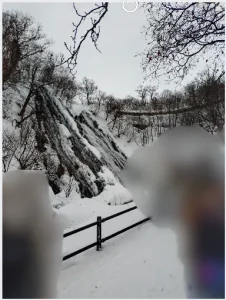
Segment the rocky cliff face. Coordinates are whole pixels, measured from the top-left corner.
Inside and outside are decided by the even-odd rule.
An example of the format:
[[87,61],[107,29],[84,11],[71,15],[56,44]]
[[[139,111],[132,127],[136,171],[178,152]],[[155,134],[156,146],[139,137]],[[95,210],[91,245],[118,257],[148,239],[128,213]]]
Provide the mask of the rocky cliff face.
[[[69,109],[63,106],[59,99],[53,96],[51,90],[45,87],[38,87],[35,91],[30,104],[34,112],[28,120],[31,130],[30,134],[34,139],[34,151],[38,152],[38,161],[30,169],[40,168],[44,170],[48,176],[49,182],[55,194],[59,193],[66,184],[70,190],[74,185],[80,193],[82,197],[92,197],[98,195],[104,188],[108,184],[112,185],[119,180],[119,172],[123,167],[126,160],[126,155],[120,150],[115,141],[113,136],[99,118],[94,116],[87,108],[83,108],[79,105],[74,105]],[[14,108],[14,113],[9,114],[4,116],[6,120],[11,122],[18,119],[18,114]],[[13,100],[10,105],[21,107],[22,97],[16,97],[14,92]],[[7,98],[9,94],[5,93],[4,98],[4,103],[7,103]],[[21,126],[15,129],[20,135]],[[65,177],[67,182],[65,184]]]

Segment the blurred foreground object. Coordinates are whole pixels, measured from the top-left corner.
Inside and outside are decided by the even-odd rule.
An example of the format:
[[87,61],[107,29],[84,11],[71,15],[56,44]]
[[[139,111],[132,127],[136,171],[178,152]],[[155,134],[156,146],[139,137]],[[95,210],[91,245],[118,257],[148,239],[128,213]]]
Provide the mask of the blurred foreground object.
[[57,294],[57,283],[60,273],[62,258],[63,224],[57,214],[53,211],[49,195],[49,188],[47,180],[44,174],[38,171],[12,171],[3,175],[3,298],[56,298]]
[[212,135],[201,128],[194,126],[190,127],[177,127],[163,134],[151,146],[138,149],[129,159],[125,168],[122,173],[122,179],[126,186],[133,195],[135,202],[140,210],[147,216],[152,218],[153,223],[159,226],[173,229],[177,236],[179,255],[184,265],[186,282],[188,289],[188,297],[197,298],[224,298],[225,277],[225,212],[224,185],[225,181],[224,158],[224,136],[223,132],[219,135]]

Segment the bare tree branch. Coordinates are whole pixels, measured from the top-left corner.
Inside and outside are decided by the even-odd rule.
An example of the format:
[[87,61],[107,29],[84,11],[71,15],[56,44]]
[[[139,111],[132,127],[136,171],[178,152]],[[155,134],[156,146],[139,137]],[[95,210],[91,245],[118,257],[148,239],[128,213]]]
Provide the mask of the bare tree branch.
[[[219,2],[214,3],[200,3],[196,2],[190,3],[176,3],[156,2],[154,3],[145,3],[143,6],[147,14],[147,24],[144,29],[147,48],[144,53],[140,54],[142,57],[142,66],[147,78],[154,76],[155,77],[166,75],[171,79],[180,81],[187,75],[190,70],[196,66],[200,59],[205,57],[206,63],[211,64],[224,59],[225,35],[225,26],[224,22],[225,16],[225,9],[223,4]],[[207,52],[213,55],[206,56]]]
[[[69,52],[70,56],[61,63],[67,63],[70,70],[72,72],[75,68],[77,64],[78,55],[82,46],[86,39],[87,39],[89,35],[96,49],[100,52],[99,48],[98,50],[97,42],[99,38],[100,34],[100,28],[99,24],[106,14],[108,10],[109,3],[107,2],[103,2],[99,5],[100,4],[95,4],[95,8],[91,9],[89,12],[82,14],[79,13],[76,7],[75,3],[73,3],[73,7],[77,16],[81,19],[79,20],[78,24],[72,23],[74,27],[73,34],[71,37],[73,43],[72,47],[67,45],[67,43],[64,43],[66,48]],[[86,33],[79,38],[78,34],[81,26],[88,17],[90,17],[91,22],[91,26],[86,32]]]

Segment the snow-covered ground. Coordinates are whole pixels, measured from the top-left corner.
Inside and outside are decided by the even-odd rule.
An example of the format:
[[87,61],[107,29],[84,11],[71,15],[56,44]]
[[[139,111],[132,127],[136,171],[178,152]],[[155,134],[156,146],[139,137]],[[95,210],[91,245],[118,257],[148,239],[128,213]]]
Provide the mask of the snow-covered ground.
[[[98,252],[93,248],[63,262],[61,274],[58,286],[58,296],[61,298],[178,298],[184,298],[183,267],[177,257],[177,249],[175,235],[172,231],[159,229],[154,226],[151,222],[147,222],[112,239],[104,243],[102,251]],[[68,220],[66,232],[70,231],[95,221],[97,216],[105,217],[134,206],[134,202],[124,205],[108,205],[102,198],[94,198],[92,199],[79,199],[62,207],[57,211]],[[145,218],[139,210],[136,209],[123,215],[110,220],[102,224],[102,237],[105,237],[115,232],[139,221]],[[96,226],[71,236],[64,238],[63,245],[63,254],[64,256],[96,241]]]
[[[155,227],[151,222],[147,222],[112,239],[104,243],[102,251],[98,252],[93,248],[89,250],[63,262],[61,274],[58,287],[58,294],[60,298],[159,298],[184,298],[183,267],[177,257],[177,250],[175,236],[173,232],[168,230],[161,230]],[[104,237],[144,218],[144,217],[137,209],[123,215],[108,221],[102,224],[102,237]],[[91,243],[96,241],[96,226],[64,239],[63,251],[65,255]],[[95,205],[95,212],[91,218],[89,218],[89,213],[85,208],[82,215],[82,208],[79,213],[82,223],[76,227],[87,224],[95,220],[96,215],[107,216],[135,205],[133,204],[112,207],[104,204]],[[95,204],[91,202],[91,208]]]
[[119,146],[129,158],[135,150],[140,146],[135,143],[137,142],[132,141],[128,143],[127,140],[129,139],[125,136],[121,136],[121,138],[116,138],[117,143]]

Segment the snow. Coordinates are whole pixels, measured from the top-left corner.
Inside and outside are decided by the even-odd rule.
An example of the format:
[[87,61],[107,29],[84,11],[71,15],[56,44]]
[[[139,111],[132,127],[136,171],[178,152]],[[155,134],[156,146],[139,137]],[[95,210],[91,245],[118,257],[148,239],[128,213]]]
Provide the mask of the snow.
[[107,132],[112,136],[110,137],[113,137],[113,133],[112,135],[111,131],[109,131],[109,126],[108,128],[107,122],[104,118],[103,113],[101,110],[98,116],[94,116],[95,120],[97,121],[101,128]]
[[65,118],[69,123],[72,129],[80,136],[81,136],[77,127],[77,125],[75,121],[74,122],[73,118],[67,110],[60,102],[57,98],[52,96],[55,101],[55,103],[58,107],[64,116]]
[[[113,185],[107,185],[101,194],[95,197],[91,198],[81,198],[79,194],[74,191],[72,193],[68,198],[65,198],[65,194],[63,191],[59,194],[54,196],[51,191],[51,198],[53,206],[60,208],[56,211],[67,220],[66,232],[76,228],[80,224],[84,222],[88,221],[88,223],[95,221],[98,213],[111,214],[112,210],[117,212],[124,208],[134,206],[131,202],[132,198],[131,194],[119,183],[117,182]],[[112,205],[115,208],[111,208]],[[128,203],[130,203],[128,207]]]
[[101,155],[98,149],[93,146],[89,143],[88,142],[86,139],[83,139],[83,141],[87,147],[87,149],[88,147],[90,151],[91,150],[96,157],[100,160],[101,159]]
[[63,184],[63,189],[64,193],[60,192],[66,196],[67,203],[71,203],[69,202],[76,200],[74,199],[79,199],[81,198],[79,190],[79,182],[78,182],[73,178],[75,177],[71,177],[67,174],[65,174],[61,176],[61,180]]
[[[23,103],[27,96],[28,93],[27,88],[19,84],[13,88],[9,87],[5,90],[4,89],[3,98],[3,110],[5,113],[8,119],[16,119],[19,114],[20,111]],[[14,99],[17,99],[17,102],[15,103],[14,104]],[[6,100],[7,98],[7,102]]]
[[62,134],[63,135],[67,138],[71,137],[71,133],[69,131],[63,124],[59,124],[60,129]]
[[121,136],[120,138],[116,138],[117,143],[120,149],[122,149],[127,156],[128,157],[130,157],[134,151],[138,148],[139,148],[139,147],[135,141],[127,142],[128,138],[125,136]]
[[10,121],[6,119],[2,119],[2,125],[5,131],[6,129],[7,132],[11,132],[15,131],[15,127],[12,125],[12,121],[11,123]]
[[114,185],[114,184],[116,181],[114,174],[105,166],[104,165],[101,169],[101,172],[98,173],[99,176],[104,179],[104,181],[110,185]]
[[122,205],[124,204],[132,201],[132,197],[131,194],[119,183],[117,182],[113,185],[106,185],[102,193],[96,197],[95,198],[99,200],[105,201],[107,204],[112,205]]
[[[76,123],[71,115],[68,111],[60,102],[56,97],[53,97],[55,101],[56,104],[64,116],[68,121],[72,129],[76,131],[77,135],[81,138],[83,142],[95,156],[99,159],[101,159],[101,155],[99,151],[94,147],[83,137],[82,136],[79,131]],[[77,109],[78,111],[78,115],[82,113],[81,112],[85,110],[84,108],[82,109],[81,110],[81,106],[78,105]],[[70,134],[68,130],[66,132]],[[73,112],[77,110],[75,109],[74,109]],[[64,132],[66,128],[65,126],[64,130]]]
[[[171,231],[167,230],[161,230],[154,226],[150,221],[108,241],[102,245],[102,251],[97,252],[95,248],[89,250],[62,263],[62,270],[58,286],[58,298],[105,298],[109,299],[118,298],[185,298],[183,274],[183,267],[177,257],[177,251],[175,234]],[[135,204],[131,204],[120,206],[109,206],[92,199],[86,200],[82,199],[79,205],[73,208],[72,206],[61,208],[61,213],[66,215],[70,212],[73,219],[72,211],[76,211],[77,217],[77,228],[83,225],[96,221],[96,215],[104,217],[133,206]],[[96,241],[96,226],[71,236],[64,238],[63,251],[64,255],[68,254]],[[144,217],[137,209],[106,222],[102,224],[102,237],[105,237],[144,218]]]
[[70,111],[73,115],[75,118],[75,116],[79,116],[82,112],[87,111],[85,112],[90,112],[89,109],[89,107],[84,105],[85,104],[79,104],[76,103],[72,104],[72,105],[70,109]]

